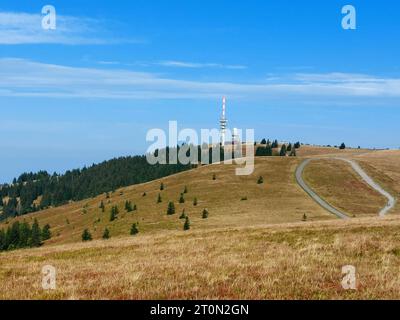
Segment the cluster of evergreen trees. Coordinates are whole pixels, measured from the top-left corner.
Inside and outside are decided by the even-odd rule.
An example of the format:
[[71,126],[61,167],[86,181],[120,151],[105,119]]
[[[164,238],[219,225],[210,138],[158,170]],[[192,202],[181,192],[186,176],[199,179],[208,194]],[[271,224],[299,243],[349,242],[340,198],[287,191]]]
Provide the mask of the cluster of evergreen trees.
[[36,219],[35,220],[31,227],[26,221],[21,223],[17,221],[8,227],[6,231],[2,229],[0,231],[0,251],[12,250],[22,248],[33,247],[37,247],[41,246],[42,242],[51,238],[51,234],[50,227],[48,224],[41,229]]
[[[259,146],[256,150],[256,156],[273,156],[273,149],[278,148],[279,144],[277,140],[272,141],[264,139],[261,142],[261,146]],[[300,142],[297,142],[293,144],[289,143],[288,145],[284,144],[282,145],[280,150],[279,152],[279,156],[285,156],[289,153],[290,156],[296,156],[296,149],[299,149],[301,145]]]
[[[117,158],[86,168],[68,171],[63,174],[55,174],[51,175],[45,171],[41,171],[37,173],[24,173],[18,178],[13,180],[13,184],[8,184],[0,186],[0,200],[6,197],[10,200],[0,203],[0,207],[3,206],[3,214],[0,215],[0,220],[25,214],[52,206],[57,206],[65,204],[71,201],[77,201],[96,196],[102,193],[117,189],[126,186],[150,181],[193,168],[193,165],[171,164],[162,164],[150,165],[147,161],[145,156],[136,156]],[[41,195],[41,202],[35,205],[35,200]]]

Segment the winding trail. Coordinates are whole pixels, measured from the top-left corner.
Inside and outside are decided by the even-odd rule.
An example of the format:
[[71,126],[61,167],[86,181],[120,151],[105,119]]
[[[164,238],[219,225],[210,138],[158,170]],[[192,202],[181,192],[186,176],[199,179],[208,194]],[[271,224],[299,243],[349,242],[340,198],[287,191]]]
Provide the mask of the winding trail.
[[324,200],[314,191],[306,184],[302,177],[304,169],[311,161],[315,160],[328,159],[332,159],[344,161],[348,163],[352,166],[353,170],[370,186],[378,192],[388,199],[386,206],[379,211],[379,216],[384,217],[390,209],[391,210],[396,204],[396,199],[390,194],[386,191],[377,183],[359,166],[356,161],[345,158],[336,158],[310,158],[303,161],[297,168],[295,173],[296,181],[303,189],[307,193],[311,196],[311,198],[324,208],[333,214],[342,219],[349,219],[348,215],[332,206]]

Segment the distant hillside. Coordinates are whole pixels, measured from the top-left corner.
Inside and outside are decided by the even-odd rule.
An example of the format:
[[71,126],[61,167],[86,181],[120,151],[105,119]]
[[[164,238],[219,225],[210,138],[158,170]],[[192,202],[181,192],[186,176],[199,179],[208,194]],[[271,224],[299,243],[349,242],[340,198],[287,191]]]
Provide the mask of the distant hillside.
[[76,201],[96,196],[103,193],[112,191],[118,188],[150,181],[190,169],[194,166],[188,165],[175,164],[161,165],[149,165],[145,156],[133,156],[116,158],[81,169],[70,170],[62,174],[55,174],[51,175],[45,171],[41,171],[37,173],[24,173],[10,185],[3,185],[0,191],[0,199],[6,198],[10,199],[4,205],[3,212],[0,216],[0,220],[32,212],[52,206],[57,206],[65,204],[72,200]]

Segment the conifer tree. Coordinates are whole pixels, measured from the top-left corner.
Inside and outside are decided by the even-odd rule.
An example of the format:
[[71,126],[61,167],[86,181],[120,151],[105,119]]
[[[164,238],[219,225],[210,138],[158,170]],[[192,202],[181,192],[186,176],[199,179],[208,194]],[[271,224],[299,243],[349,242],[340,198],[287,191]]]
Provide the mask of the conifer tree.
[[179,203],[181,204],[185,203],[185,200],[183,194],[180,195]]
[[90,241],[92,240],[92,236],[88,229],[85,229],[82,234],[82,240],[83,242]]
[[181,219],[181,220],[186,218],[186,213],[184,208],[181,215],[180,215],[179,219]]
[[184,188],[184,189],[183,193],[186,194],[188,193],[188,189],[186,185]]
[[216,180],[216,174],[214,172],[212,179],[215,180]]
[[46,224],[43,228],[42,230],[41,237],[43,241],[45,241],[51,238],[50,224]]
[[161,203],[162,201],[161,194],[158,194],[157,203]]
[[103,213],[105,210],[105,206],[103,201],[101,201],[99,208],[100,208]]
[[41,241],[41,230],[38,223],[37,219],[35,219],[33,224],[32,226],[31,233],[30,246],[33,247],[38,247],[42,244]]
[[135,235],[139,233],[138,224],[139,223],[136,223],[132,224],[130,232],[131,235]]
[[209,214],[207,209],[204,209],[202,213],[202,217],[203,219],[207,219]]
[[102,238],[106,240],[110,238],[110,233],[108,228],[105,228]]
[[167,215],[171,215],[175,214],[175,207],[173,202],[169,202],[167,210]]
[[257,182],[259,184],[263,184],[264,182],[263,178],[264,177],[260,176]]
[[186,216],[184,225],[183,229],[186,231],[190,229],[190,221],[188,216]]
[[194,198],[193,205],[196,206],[197,206],[198,202],[197,198]]
[[287,148],[285,144],[284,143],[281,147],[280,154],[280,156],[286,156],[287,152]]
[[160,185],[160,190],[163,191],[164,189],[164,185],[162,182]]

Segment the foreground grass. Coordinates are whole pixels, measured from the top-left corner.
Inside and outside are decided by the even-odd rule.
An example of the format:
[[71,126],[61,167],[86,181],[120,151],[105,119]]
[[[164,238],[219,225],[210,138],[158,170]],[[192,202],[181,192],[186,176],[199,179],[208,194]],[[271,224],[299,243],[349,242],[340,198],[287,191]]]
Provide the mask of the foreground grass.
[[[167,231],[153,235],[139,235],[135,237],[45,247],[31,250],[23,250],[0,254],[0,299],[223,299],[400,299],[400,293],[400,217],[354,219],[349,221],[312,222],[284,225],[218,229],[203,231]],[[343,265],[354,265],[357,269],[358,291],[344,291],[341,286],[341,270]],[[48,263],[57,268],[57,290],[44,292],[41,286],[41,268]]]

